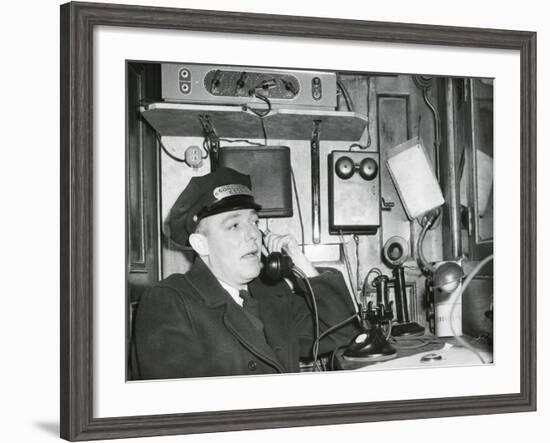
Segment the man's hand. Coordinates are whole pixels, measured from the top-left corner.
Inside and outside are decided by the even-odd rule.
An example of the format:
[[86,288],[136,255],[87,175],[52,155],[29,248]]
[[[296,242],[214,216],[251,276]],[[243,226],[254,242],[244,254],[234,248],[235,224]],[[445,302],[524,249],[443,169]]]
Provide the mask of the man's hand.
[[280,252],[284,251],[291,258],[295,265],[305,273],[307,277],[314,277],[320,274],[303,253],[296,240],[291,234],[284,235],[280,235],[272,233],[269,231],[265,231],[263,239],[263,245],[265,248],[267,254],[274,252]]

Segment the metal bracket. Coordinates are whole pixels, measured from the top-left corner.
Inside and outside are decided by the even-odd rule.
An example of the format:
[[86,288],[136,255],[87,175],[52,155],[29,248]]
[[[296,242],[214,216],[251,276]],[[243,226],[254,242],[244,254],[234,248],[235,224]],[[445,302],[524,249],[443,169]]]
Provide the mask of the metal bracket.
[[200,122],[203,128],[204,136],[208,140],[210,147],[210,156],[211,172],[217,169],[219,165],[219,151],[220,147],[219,138],[212,124],[209,116],[205,114],[201,114],[199,117]]
[[470,206],[461,205],[460,211],[461,217],[461,228],[466,229],[469,237],[473,234],[474,230],[474,212],[472,207]]
[[310,142],[311,150],[311,176],[312,198],[312,239],[314,244],[320,243],[320,223],[321,219],[320,210],[320,128],[321,120],[314,120],[314,124]]
[[391,211],[391,210],[395,205],[395,203],[393,202],[387,202],[382,196],[381,198],[381,210],[387,211]]

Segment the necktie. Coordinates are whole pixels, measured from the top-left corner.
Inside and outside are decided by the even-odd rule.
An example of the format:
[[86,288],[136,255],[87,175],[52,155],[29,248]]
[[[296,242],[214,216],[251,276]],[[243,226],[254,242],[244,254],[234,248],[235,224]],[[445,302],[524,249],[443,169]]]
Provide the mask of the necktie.
[[246,290],[239,290],[239,296],[243,301],[243,309],[250,319],[255,326],[259,329],[263,329],[263,324],[260,318],[259,306],[257,300],[251,296],[251,294]]

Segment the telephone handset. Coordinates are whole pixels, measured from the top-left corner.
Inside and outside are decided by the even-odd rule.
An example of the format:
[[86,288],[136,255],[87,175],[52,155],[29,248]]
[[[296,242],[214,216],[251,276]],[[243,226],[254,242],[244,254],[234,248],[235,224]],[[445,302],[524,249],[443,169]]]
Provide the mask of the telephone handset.
[[312,313],[314,320],[314,340],[312,348],[312,353],[315,370],[322,371],[322,369],[319,365],[318,360],[319,343],[321,336],[319,326],[319,318],[316,298],[312,287],[307,278],[306,274],[299,268],[295,266],[291,258],[284,252],[273,252],[266,256],[262,256],[263,264],[263,272],[265,277],[270,281],[277,282],[287,277],[292,277],[294,274],[305,281],[306,287],[311,298]]
[[292,276],[292,271],[294,267],[294,264],[291,258],[286,254],[279,252],[273,252],[266,256],[261,255],[264,266],[262,271],[269,281],[276,282],[282,280],[283,278]]

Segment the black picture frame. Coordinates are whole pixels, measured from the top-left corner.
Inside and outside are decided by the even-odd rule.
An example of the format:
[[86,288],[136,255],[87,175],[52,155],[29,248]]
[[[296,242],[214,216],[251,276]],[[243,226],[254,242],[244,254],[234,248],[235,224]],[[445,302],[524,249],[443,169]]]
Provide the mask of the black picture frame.
[[[180,434],[408,419],[532,411],[536,409],[536,33],[532,32],[318,18],[88,3],[69,3],[61,6],[61,165],[61,276],[61,422],[60,433],[62,438],[72,441],[83,440]],[[94,154],[92,141],[93,105],[92,76],[93,28],[100,25],[128,27],[239,33],[355,40],[395,43],[409,43],[479,48],[519,50],[521,70],[520,175],[521,197],[520,342],[521,392],[513,394],[326,405],[265,409],[104,418],[93,418],[93,342],[93,224],[94,220],[92,159]]]

